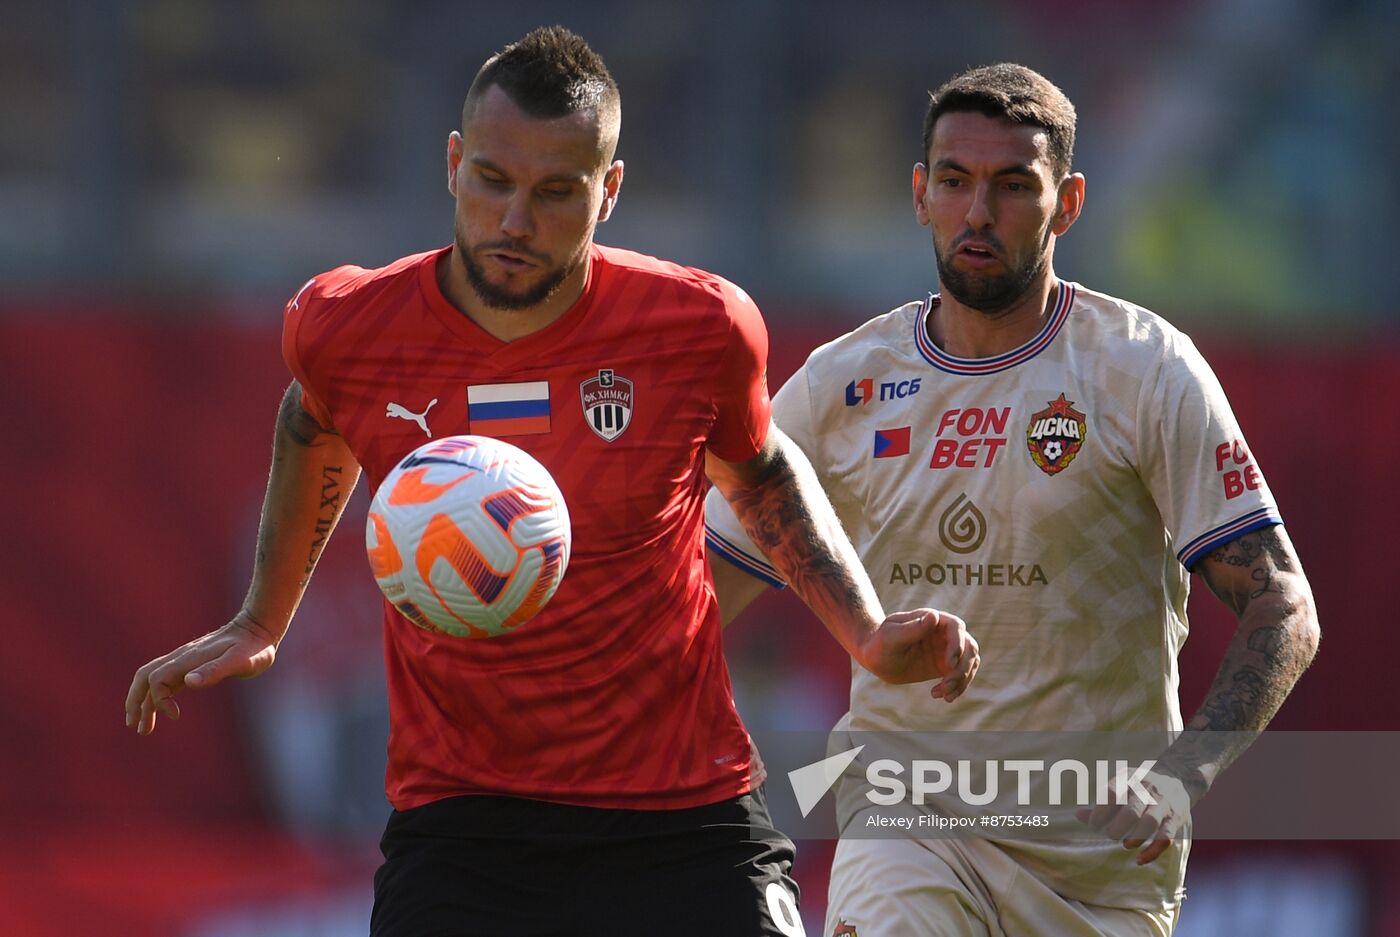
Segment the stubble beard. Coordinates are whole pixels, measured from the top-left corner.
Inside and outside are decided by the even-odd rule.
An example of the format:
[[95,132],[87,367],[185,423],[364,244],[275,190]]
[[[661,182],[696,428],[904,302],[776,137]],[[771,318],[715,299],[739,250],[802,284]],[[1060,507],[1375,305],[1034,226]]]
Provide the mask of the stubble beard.
[[[455,247],[462,261],[468,282],[476,294],[487,307],[503,310],[519,310],[532,308],[549,299],[584,260],[587,251],[581,252],[567,263],[551,271],[535,284],[521,291],[513,291],[490,282],[483,267],[476,260],[472,250],[460,235],[455,236]],[[540,256],[504,242],[481,246],[507,249],[535,256]]]
[[[990,318],[997,318],[1012,310],[1027,294],[1046,268],[1050,230],[1047,224],[1038,253],[1020,265],[1001,275],[991,276],[965,273],[955,270],[934,239],[934,251],[941,289],[949,294],[961,304],[982,313]],[[961,238],[954,245],[965,239]]]

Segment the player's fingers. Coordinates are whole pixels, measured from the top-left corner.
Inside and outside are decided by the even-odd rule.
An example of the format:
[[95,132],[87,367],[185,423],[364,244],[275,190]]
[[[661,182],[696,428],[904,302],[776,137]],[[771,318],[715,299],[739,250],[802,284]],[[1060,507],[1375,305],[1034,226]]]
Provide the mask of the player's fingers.
[[1136,861],[1139,866],[1153,861],[1163,854],[1178,837],[1187,822],[1187,818],[1172,811],[1167,811],[1163,817],[1160,827],[1152,841],[1148,845],[1138,856]]
[[1159,817],[1150,812],[1142,815],[1138,820],[1121,838],[1124,847],[1128,849],[1137,849],[1157,835],[1161,822]]
[[149,735],[154,730],[156,719],[156,712],[152,701],[149,692],[141,702],[136,729],[139,735]]
[[965,657],[959,665],[958,672],[945,681],[946,687],[942,697],[948,702],[953,702],[966,692],[977,667],[977,662],[975,658],[969,658]]
[[184,685],[197,688],[207,688],[215,685],[227,678],[247,675],[250,671],[248,658],[244,655],[235,652],[235,648],[229,648],[217,657],[202,663],[190,670],[183,678]]
[[1122,840],[1141,821],[1142,816],[1132,804],[1126,804],[1119,807],[1104,828],[1105,835],[1112,840]]
[[151,702],[154,709],[174,720],[178,719],[180,714],[179,705],[173,697],[176,688],[166,683],[153,681],[150,693]]
[[961,618],[950,613],[929,610],[934,617],[934,627],[940,630],[943,636],[944,652],[943,669],[945,674],[957,676],[960,668],[967,662],[968,636],[965,624]]
[[1140,866],[1154,861],[1167,851],[1171,844],[1172,838],[1159,836],[1137,855],[1135,862]]
[[146,700],[149,686],[147,676],[149,664],[138,669],[133,679],[124,702],[126,726],[130,728],[139,725],[142,717],[143,704]]

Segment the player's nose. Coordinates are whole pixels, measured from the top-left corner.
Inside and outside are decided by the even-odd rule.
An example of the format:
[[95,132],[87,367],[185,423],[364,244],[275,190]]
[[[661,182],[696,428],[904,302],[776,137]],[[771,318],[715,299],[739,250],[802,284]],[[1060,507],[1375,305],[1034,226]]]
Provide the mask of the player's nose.
[[981,231],[991,227],[995,220],[990,199],[990,191],[987,185],[978,185],[974,190],[973,195],[968,205],[965,221],[973,231]]
[[502,233],[513,240],[524,240],[532,236],[534,229],[533,217],[527,195],[522,194],[509,199],[501,218],[500,228]]

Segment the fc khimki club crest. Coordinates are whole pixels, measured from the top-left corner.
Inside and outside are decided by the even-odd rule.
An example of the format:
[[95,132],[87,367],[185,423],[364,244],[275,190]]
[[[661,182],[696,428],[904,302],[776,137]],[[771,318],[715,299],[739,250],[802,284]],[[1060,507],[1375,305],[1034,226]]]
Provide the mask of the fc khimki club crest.
[[630,424],[634,403],[633,383],[629,380],[616,375],[612,369],[600,369],[597,376],[582,382],[580,386],[581,399],[586,423],[603,440],[610,442],[622,434]]
[[1033,414],[1027,429],[1027,444],[1032,460],[1045,473],[1052,476],[1067,468],[1082,447],[1086,432],[1086,415],[1073,408],[1073,401],[1067,401],[1065,393],[1060,393],[1056,400],[1049,402],[1049,407]]

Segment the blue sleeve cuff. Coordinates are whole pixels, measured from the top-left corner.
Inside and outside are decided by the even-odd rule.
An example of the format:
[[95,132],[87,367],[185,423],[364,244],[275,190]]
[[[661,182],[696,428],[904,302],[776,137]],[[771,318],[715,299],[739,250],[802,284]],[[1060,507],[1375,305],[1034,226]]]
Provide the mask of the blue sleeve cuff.
[[1177,552],[1178,559],[1187,570],[1191,571],[1197,562],[1210,552],[1246,534],[1269,526],[1280,525],[1284,522],[1274,507],[1264,507],[1251,512],[1208,531],[1193,540]]
[[707,525],[706,530],[706,546],[717,555],[754,577],[775,588],[785,588],[786,584],[774,568],[763,561],[753,557]]

